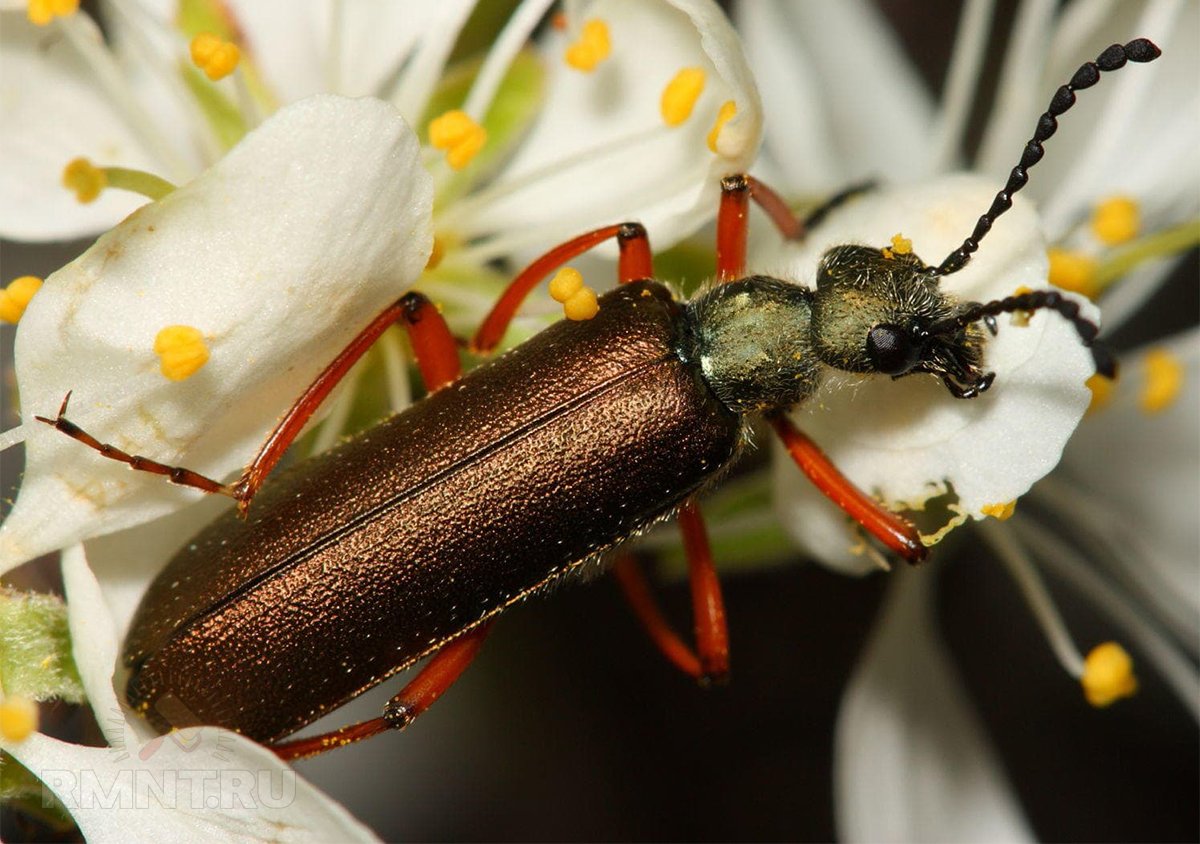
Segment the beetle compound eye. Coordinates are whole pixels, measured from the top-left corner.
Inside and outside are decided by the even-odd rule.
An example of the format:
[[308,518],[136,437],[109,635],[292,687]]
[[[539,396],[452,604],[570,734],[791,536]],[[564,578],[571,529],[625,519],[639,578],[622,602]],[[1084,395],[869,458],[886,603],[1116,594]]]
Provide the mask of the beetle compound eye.
[[867,338],[867,352],[874,367],[877,371],[894,376],[902,375],[910,371],[917,363],[919,350],[905,331],[894,325],[883,324],[871,328]]

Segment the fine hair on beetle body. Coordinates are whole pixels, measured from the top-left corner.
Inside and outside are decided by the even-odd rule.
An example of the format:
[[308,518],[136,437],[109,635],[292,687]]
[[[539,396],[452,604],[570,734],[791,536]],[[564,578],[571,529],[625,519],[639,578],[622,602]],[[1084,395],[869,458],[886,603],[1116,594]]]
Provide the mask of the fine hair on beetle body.
[[[1077,90],[1095,84],[1101,72],[1157,58],[1157,47],[1142,39],[1108,48],[1059,89],[1007,180],[960,246],[933,265],[919,257],[920,244],[844,244],[823,254],[811,289],[769,276],[745,274],[749,202],[757,202],[785,237],[801,240],[814,222],[865,188],[848,189],[802,220],[769,187],[744,173],[725,177],[717,216],[716,281],[691,301],[681,301],[655,279],[647,231],[638,223],[620,223],[579,235],[536,259],[507,287],[470,342],[475,352],[492,352],[527,294],[568,261],[611,238],[619,245],[618,288],[591,302],[571,276],[556,274],[550,288],[570,317],[463,376],[456,341],[435,306],[422,293],[408,293],[373,320],[291,408],[238,479],[228,484],[102,443],[66,419],[67,400],[54,418],[37,417],[113,459],[184,485],[233,497],[239,505],[188,542],[148,588],[124,647],[128,702],[160,729],[215,723],[269,744],[285,760],[307,756],[410,724],[450,686],[475,657],[500,611],[606,560],[638,619],[669,662],[701,683],[725,680],[730,662],[725,610],[697,497],[730,468],[744,447],[751,418],[762,415],[801,470],[887,552],[916,563],[928,552],[917,529],[850,483],[786,414],[814,397],[831,373],[937,378],[955,399],[971,400],[990,388],[995,376],[984,365],[997,314],[1051,309],[1073,326],[1103,375],[1116,367],[1075,301],[1046,289],[981,303],[961,301],[941,289],[941,279],[964,268],[1021,189]],[[263,484],[304,425],[354,362],[393,323],[407,331],[429,395],[402,413]],[[688,644],[668,624],[636,559],[618,546],[674,513],[681,527],[695,617],[695,644]],[[379,682],[427,657],[428,661],[376,718],[313,737],[287,737]]]

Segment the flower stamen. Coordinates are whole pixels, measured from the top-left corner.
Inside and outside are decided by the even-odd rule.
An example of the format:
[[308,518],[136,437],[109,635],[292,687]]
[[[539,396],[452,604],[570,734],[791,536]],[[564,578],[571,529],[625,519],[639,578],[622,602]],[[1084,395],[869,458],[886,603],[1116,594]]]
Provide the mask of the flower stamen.
[[38,729],[39,714],[36,702],[27,698],[15,695],[6,698],[0,704],[0,735],[6,740],[12,742],[21,742]]
[[156,336],[154,344],[154,352],[160,356],[160,370],[165,377],[173,381],[185,380],[201,368],[208,360],[210,355],[202,334],[197,328],[185,325],[172,325],[161,329]]
[[1016,500],[1007,502],[985,505],[981,508],[981,512],[985,515],[990,516],[1000,521],[1007,521],[1015,512]]
[[1102,409],[1111,403],[1115,390],[1115,384],[1113,380],[1103,375],[1095,374],[1088,378],[1085,384],[1092,393],[1092,397],[1086,413],[1090,415]]
[[1125,649],[1115,642],[1107,642],[1097,646],[1090,651],[1084,662],[1083,674],[1080,679],[1087,701],[1093,706],[1099,708],[1107,707],[1118,700],[1135,694],[1138,688],[1138,683],[1133,671],[1132,659]]
[[19,321],[31,300],[43,284],[43,280],[39,277],[27,275],[16,278],[4,289],[0,291],[0,322],[15,324]]
[[1165,349],[1152,349],[1146,353],[1143,363],[1145,382],[1139,401],[1141,409],[1148,414],[1158,413],[1170,407],[1178,398],[1182,391],[1184,380],[1184,367],[1178,358]]
[[38,26],[46,26],[56,18],[68,17],[78,11],[79,0],[29,0],[27,7],[27,16],[29,21]]
[[463,110],[449,110],[430,122],[428,132],[431,145],[437,149],[445,151],[447,163],[455,170],[462,170],[480,152],[486,143],[487,131],[475,121]]
[[152,200],[159,200],[175,189],[175,185],[156,175],[136,169],[116,167],[97,167],[86,158],[80,157],[70,161],[64,168],[62,175],[62,185],[75,193],[78,201],[83,204],[93,202],[107,186],[140,194]]
[[1094,298],[1101,290],[1098,280],[1098,263],[1096,259],[1083,253],[1056,248],[1049,248],[1047,252],[1049,263],[1048,279],[1050,283],[1060,288]]
[[1103,243],[1111,246],[1125,243],[1135,238],[1140,233],[1140,209],[1138,204],[1133,198],[1118,196],[1105,200],[1097,205],[1090,220],[1090,225],[1093,233]]
[[661,96],[660,109],[663,120],[670,127],[679,126],[688,120],[698,99],[703,92],[706,82],[706,72],[700,67],[688,67],[680,70],[664,88]]
[[236,44],[225,40],[212,33],[204,32],[194,37],[190,44],[190,53],[192,61],[211,81],[217,81],[233,73],[240,61],[240,51]]
[[585,73],[593,72],[611,53],[611,39],[608,25],[602,20],[593,18],[584,22],[578,39],[568,46],[564,54],[564,60],[568,66]]

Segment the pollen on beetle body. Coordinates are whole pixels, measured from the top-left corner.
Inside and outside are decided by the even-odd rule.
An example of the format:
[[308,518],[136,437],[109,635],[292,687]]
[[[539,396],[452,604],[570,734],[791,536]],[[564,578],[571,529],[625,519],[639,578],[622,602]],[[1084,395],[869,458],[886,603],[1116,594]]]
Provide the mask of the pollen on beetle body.
[[1055,286],[1093,298],[1098,294],[1098,263],[1096,259],[1083,253],[1056,248],[1049,248],[1047,252],[1049,263],[1048,281]]
[[1136,200],[1128,197],[1116,196],[1099,203],[1094,210],[1090,223],[1093,234],[1102,242],[1110,246],[1125,243],[1135,238],[1140,230],[1140,209]]
[[583,281],[581,273],[575,269],[570,267],[560,268],[549,283],[549,293],[556,302],[564,303],[577,293],[583,288]]
[[0,735],[6,740],[12,742],[21,742],[38,729],[39,718],[37,703],[25,697],[11,696],[0,702]]
[[211,81],[217,81],[231,74],[238,66],[240,59],[240,50],[236,45],[213,34],[205,32],[194,37],[190,44],[190,54],[193,62]]
[[981,508],[981,512],[985,515],[990,516],[1001,521],[1005,521],[1012,517],[1015,511],[1016,501],[1015,500],[1004,503],[999,503],[986,505]]
[[584,287],[563,303],[564,314],[567,319],[574,321],[582,321],[592,319],[599,311],[598,299],[596,293],[592,289]]
[[180,381],[189,377],[205,365],[209,358],[209,351],[200,330],[191,326],[181,325],[172,325],[164,328],[157,333],[154,344],[154,352],[160,356],[160,368],[163,375],[171,381]]
[[472,161],[485,145],[487,138],[487,131],[464,111],[455,109],[444,113],[430,122],[428,132],[431,145],[446,152],[447,163],[455,170],[461,170]]
[[602,19],[589,19],[583,23],[579,38],[567,47],[564,56],[566,64],[579,71],[590,73],[611,54],[611,42],[609,28]]
[[660,105],[661,116],[668,127],[676,127],[686,122],[691,115],[697,101],[703,92],[706,82],[706,72],[700,67],[688,67],[680,70],[663,89]]
[[722,129],[736,115],[737,111],[736,103],[731,99],[722,104],[719,110],[718,115],[714,124],[707,136],[707,145],[711,152],[718,153],[717,143]]
[[104,170],[97,167],[84,157],[78,157],[70,161],[64,168],[61,179],[62,185],[66,188],[74,192],[78,201],[83,204],[93,202],[100,194],[107,185],[107,176]]
[[912,243],[911,239],[906,238],[900,233],[896,233],[891,239],[891,247],[885,247],[881,250],[883,255],[887,259],[893,259],[895,255],[906,255],[912,253]]
[[78,9],[79,4],[78,0],[29,0],[27,7],[27,17],[30,22],[38,26],[46,26],[58,17],[66,17],[75,13]]
[[563,304],[565,318],[576,321],[587,320],[595,316],[599,309],[596,293],[583,284],[582,276],[575,268],[563,267],[555,274],[549,285],[549,291],[552,298]]
[[1092,649],[1085,659],[1081,682],[1086,698],[1090,704],[1096,707],[1106,707],[1122,698],[1131,696],[1137,691],[1138,683],[1133,671],[1133,663],[1129,654],[1116,642],[1106,642]]
[[[1032,316],[1032,311],[1016,310],[1011,313],[1010,324],[1017,327],[1027,327]],[[1032,288],[1025,285],[1021,285],[1014,291],[1012,295],[1019,296],[1033,292]]]
[[15,279],[4,289],[0,291],[0,322],[16,324],[24,313],[28,304],[43,284],[43,280],[35,276],[22,276]]
[[1148,414],[1158,413],[1170,407],[1178,398],[1182,390],[1184,379],[1184,366],[1177,357],[1165,349],[1153,349],[1146,354],[1143,364],[1145,384],[1140,395],[1139,402],[1141,409]]

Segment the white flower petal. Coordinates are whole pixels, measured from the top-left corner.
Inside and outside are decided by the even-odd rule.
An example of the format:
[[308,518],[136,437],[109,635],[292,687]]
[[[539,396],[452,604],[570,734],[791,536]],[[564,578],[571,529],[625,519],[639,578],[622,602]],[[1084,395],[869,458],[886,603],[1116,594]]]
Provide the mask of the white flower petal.
[[[707,0],[598,0],[585,10],[584,17],[604,19],[611,33],[612,55],[592,73],[579,72],[563,64],[566,35],[551,33],[545,51],[550,69],[547,98],[540,118],[499,181],[520,187],[477,209],[462,225],[464,235],[504,232],[539,232],[539,242],[548,242],[600,225],[631,219],[643,221],[658,248],[675,242],[715,212],[721,176],[745,170],[756,155],[761,133],[761,106],[736,34],[717,6]],[[704,67],[708,80],[690,118],[681,126],[668,130],[659,114],[662,89],[684,67]],[[738,112],[721,131],[715,156],[705,142],[723,102],[734,100]],[[572,166],[558,166],[553,162],[573,158]],[[604,147],[608,153],[584,154]]]
[[340,806],[305,781],[269,751],[229,731],[208,727],[178,731],[167,737],[131,747],[92,748],[63,742],[38,733],[15,745],[4,744],[4,749],[35,775],[62,801],[89,841],[143,841],[191,843],[197,841],[278,842],[377,841],[374,835]]
[[934,108],[928,89],[887,22],[872,4],[859,1],[817,4],[800,0],[749,0],[738,5],[736,19],[744,37],[751,66],[755,69],[765,105],[766,152],[787,177],[786,188],[798,192],[827,193],[863,179],[903,172],[908,179],[925,173],[929,165],[929,140]]
[[100,166],[112,164],[163,173],[164,169],[133,132],[97,82],[96,77],[71,44],[62,37],[47,37],[47,30],[29,23],[23,10],[0,12],[0,121],[6,128],[0,135],[0,228],[0,235],[17,240],[38,241],[83,237],[110,227],[146,201],[144,197],[120,191],[107,190],[93,203],[81,204],[61,182],[63,169],[70,160],[84,155]]
[[[984,365],[998,374],[992,390],[973,400],[955,400],[936,378],[918,375],[896,380],[878,377],[850,380],[839,389],[835,383],[794,413],[794,419],[824,450],[847,477],[894,508],[919,505],[952,485],[961,506],[978,518],[982,507],[1014,500],[1057,464],[1063,447],[1090,400],[1084,381],[1094,372],[1091,356],[1070,324],[1054,313],[1038,312],[1024,328],[1001,316],[999,335],[989,340]],[[854,242],[883,245],[898,231],[913,240],[913,248],[927,263],[938,264],[970,231],[978,214],[989,206],[996,185],[975,176],[961,175],[867,196],[838,212],[789,257],[786,277],[811,285],[819,256],[831,245]],[[965,299],[981,301],[1008,295],[1021,285],[1044,290],[1047,263],[1035,213],[1017,198],[1011,211],[999,220],[967,268],[943,280],[943,288]],[[797,509],[809,506],[815,493],[799,475],[791,489],[780,483],[785,524],[801,518]],[[1085,305],[1085,315],[1095,319],[1095,309]],[[843,560],[853,568],[861,562]]]
[[[419,161],[418,141],[391,105],[322,95],[281,110],[205,175],[129,218],[76,261],[48,278],[19,325],[15,361],[25,423],[35,414],[53,416],[63,395],[73,389],[71,418],[105,442],[221,478],[247,462],[275,420],[363,326],[420,274],[430,253],[431,180]],[[0,528],[0,572],[45,551],[155,518],[198,496],[103,458],[47,426],[33,424],[26,441],[26,481],[11,516]],[[206,336],[212,358],[186,381],[172,382],[161,376],[153,347],[157,331],[173,323],[194,326]]]
[[845,693],[835,734],[835,810],[840,839],[850,842],[1008,842],[1034,840],[1001,767],[941,643],[933,620],[934,571],[897,571],[881,615],[863,657]]

